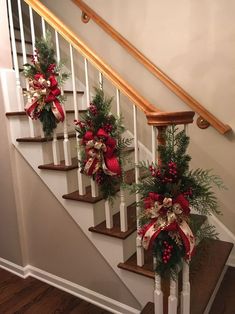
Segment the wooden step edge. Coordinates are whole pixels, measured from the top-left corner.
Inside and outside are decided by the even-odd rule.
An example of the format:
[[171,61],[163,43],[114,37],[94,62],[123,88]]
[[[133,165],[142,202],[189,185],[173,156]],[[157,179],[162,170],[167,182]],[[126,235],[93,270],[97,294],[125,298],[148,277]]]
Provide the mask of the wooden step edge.
[[[44,137],[36,136],[38,137],[29,137],[17,138],[16,141],[20,143],[24,143],[28,142],[33,143],[40,143],[49,142],[53,140],[53,138],[51,137],[48,138]],[[64,135],[62,134],[57,134],[57,139],[60,140],[64,139]],[[76,136],[76,134],[74,133],[69,133],[68,136],[68,138],[75,138]]]
[[[32,45],[32,41],[27,40],[23,41],[25,42],[25,44],[29,44]],[[15,41],[21,43],[22,41],[21,39],[15,38]]]
[[[26,53],[26,57],[30,58],[34,55],[33,54]],[[21,52],[17,52],[17,56],[23,56],[23,53]]]
[[[27,116],[25,111],[15,111],[11,112],[6,112],[6,116],[9,117],[24,116],[26,117]],[[74,114],[75,111],[71,109],[67,109],[69,110],[66,110],[66,114]],[[80,114],[85,112],[88,110],[84,109],[83,110],[79,110],[79,112]]]
[[[79,194],[78,190],[75,191],[68,194],[66,194],[62,196],[64,199],[76,201],[80,201],[89,203],[94,204],[98,202],[103,199],[102,196],[94,197],[91,196],[91,188],[89,185],[86,189],[86,194],[84,195],[79,195]],[[126,184],[130,184],[134,182],[135,175],[134,170],[135,169],[130,169],[125,172],[125,176],[126,176],[125,182]],[[117,185],[116,192],[117,192],[121,189]]]
[[85,195],[79,195],[79,191],[77,190],[71,193],[63,195],[62,198],[69,200],[76,201],[84,202],[92,204],[94,204],[98,202],[103,199],[102,196],[92,197],[91,194],[91,186],[87,186]]
[[60,164],[59,165],[55,165],[52,163],[41,165],[38,166],[38,168],[42,170],[46,170],[63,171],[68,171],[73,170],[78,168],[78,161],[76,157],[74,158],[72,158],[72,164],[68,166],[65,165],[65,160],[62,160]]
[[202,257],[201,264],[199,261],[199,265],[198,270],[190,273],[191,291],[191,304],[192,314],[203,313],[205,310],[216,287],[219,279],[223,271],[230,254],[234,244],[228,242],[217,240],[208,239],[202,244],[205,245],[205,253]]
[[149,278],[154,279],[155,275],[154,276],[154,271],[150,269],[146,269],[146,263],[143,267],[137,266],[136,255],[136,253],[132,255],[128,261],[132,260],[133,262],[132,264],[124,262],[125,263],[121,262],[117,265],[118,268],[135,273],[139,275],[144,276]]
[[[227,260],[233,247],[233,244],[228,242],[217,240],[210,239],[206,239],[199,245],[205,252],[200,254],[197,267],[192,272],[192,268],[190,272],[191,296],[191,309],[190,313],[195,314],[204,313],[205,310],[212,295],[223,270],[225,266]],[[124,263],[119,263],[118,266],[119,268],[133,272],[150,278],[154,278],[154,272],[143,268],[147,266],[140,267],[136,265],[136,254],[132,255],[132,259],[135,263],[135,265],[128,264]],[[141,313],[147,314],[148,313],[154,314],[153,308],[153,304],[145,307]],[[145,312],[147,310],[150,312]]]
[[150,302],[148,302],[145,306],[140,313],[141,314],[154,314],[154,303]]
[[134,232],[135,232],[137,228],[136,225],[136,208],[135,204],[133,204],[127,207],[128,223],[128,229],[125,233],[120,230],[120,212],[116,213],[113,217],[113,228],[109,229],[106,228],[106,222],[104,221],[96,226],[95,227],[91,227],[88,229],[89,231],[101,234],[112,237],[118,238],[124,240],[128,237]]

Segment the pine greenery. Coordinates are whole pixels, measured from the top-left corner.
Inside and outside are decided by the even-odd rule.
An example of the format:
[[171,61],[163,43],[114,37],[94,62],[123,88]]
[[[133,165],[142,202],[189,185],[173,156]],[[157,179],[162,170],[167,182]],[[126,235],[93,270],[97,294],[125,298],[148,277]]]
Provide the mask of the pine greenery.
[[[144,232],[144,228],[151,222],[151,214],[148,208],[145,211],[145,203],[149,196],[152,192],[156,193],[164,198],[169,198],[174,199],[181,194],[188,200],[191,207],[195,209],[198,213],[205,215],[210,215],[211,213],[220,214],[217,199],[213,188],[215,187],[220,189],[225,187],[221,179],[210,170],[205,170],[201,169],[191,170],[189,166],[191,158],[187,151],[189,143],[189,138],[184,131],[179,131],[175,125],[167,128],[165,139],[165,145],[158,146],[158,151],[161,162],[160,164],[142,162],[137,166],[148,174],[139,184],[132,185],[131,190],[140,194],[141,199],[138,205],[142,209],[139,215],[139,223],[141,232]],[[153,246],[153,255],[156,259],[155,271],[161,276],[175,279],[180,269],[182,269],[182,261],[184,260],[185,250],[181,240],[170,236],[168,231],[161,231],[154,241]],[[205,238],[217,238],[217,234],[214,226],[212,226],[207,222],[202,225],[197,219],[191,219],[189,217],[184,219],[186,219],[196,239],[196,244]],[[170,243],[173,248],[171,257],[167,263],[163,263],[164,242]],[[174,167],[173,171],[171,167]]]
[[[84,166],[87,160],[86,152],[86,145],[83,145],[83,139],[87,131],[92,131],[93,134],[96,134],[100,128],[106,129],[109,136],[116,140],[115,156],[123,169],[124,161],[126,156],[125,149],[132,143],[132,139],[121,137],[125,130],[122,117],[115,117],[111,112],[111,108],[112,98],[107,98],[104,93],[101,89],[95,88],[95,95],[87,111],[81,114],[79,122],[77,122],[76,130],[79,138],[81,139],[80,152],[81,159],[79,161],[80,167],[82,174],[84,171]],[[116,175],[112,176],[107,174],[103,171],[101,166],[99,170],[93,175],[93,179],[98,183],[99,189],[104,199],[107,199],[112,202],[112,200],[115,196],[120,186],[123,182],[123,170],[120,175]]]

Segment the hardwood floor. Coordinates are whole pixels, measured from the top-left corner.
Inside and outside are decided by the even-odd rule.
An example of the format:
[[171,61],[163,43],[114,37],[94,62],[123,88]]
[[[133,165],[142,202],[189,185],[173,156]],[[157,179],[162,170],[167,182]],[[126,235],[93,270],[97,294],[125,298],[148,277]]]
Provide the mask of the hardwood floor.
[[24,279],[4,270],[0,269],[0,314],[68,314],[66,313],[75,314],[111,314],[111,313],[85,301],[78,298],[31,277]]

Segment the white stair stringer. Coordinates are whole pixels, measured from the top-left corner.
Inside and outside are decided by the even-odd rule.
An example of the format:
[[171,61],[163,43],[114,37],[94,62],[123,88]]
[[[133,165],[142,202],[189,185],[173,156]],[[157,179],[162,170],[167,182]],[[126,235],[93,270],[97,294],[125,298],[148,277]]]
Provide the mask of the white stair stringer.
[[[13,120],[10,116],[9,121],[9,126],[12,142],[24,158],[39,176],[62,205],[71,216],[80,228],[94,245],[127,287],[141,305],[144,306],[148,301],[152,301],[153,289],[153,279],[148,278],[119,269],[117,266],[119,262],[123,262],[129,258],[135,251],[135,245],[136,233],[134,233],[126,239],[124,240],[90,232],[88,228],[93,225],[97,224],[97,218],[94,209],[97,206],[104,207],[102,201],[98,202],[95,206],[89,203],[67,200],[62,199],[62,195],[71,192],[74,188],[75,183],[73,182],[71,186],[67,186],[70,179],[69,175],[64,172],[44,170],[37,169],[39,165],[52,162],[45,152],[45,146],[50,144],[52,142],[40,143],[20,143],[16,142],[16,138],[19,137],[20,127],[20,123],[14,116]],[[12,94],[13,88],[8,88],[11,90],[11,101],[16,100],[16,95]],[[8,81],[8,87],[15,83],[13,80]],[[10,97],[5,89],[4,96]]]

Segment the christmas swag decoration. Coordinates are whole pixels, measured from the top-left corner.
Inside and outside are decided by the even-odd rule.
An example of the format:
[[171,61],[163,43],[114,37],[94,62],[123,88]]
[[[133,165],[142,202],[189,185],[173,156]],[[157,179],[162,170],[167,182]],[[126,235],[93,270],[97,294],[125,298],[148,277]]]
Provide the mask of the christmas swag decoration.
[[191,158],[186,152],[189,143],[189,139],[183,131],[178,132],[176,126],[168,128],[166,134],[166,145],[158,147],[161,163],[149,165],[143,162],[140,166],[144,168],[148,173],[147,177],[139,184],[135,185],[134,190],[142,195],[140,205],[142,209],[139,219],[140,226],[139,233],[142,237],[142,244],[145,249],[153,249],[153,254],[156,258],[155,270],[161,277],[169,277],[174,279],[182,267],[183,260],[189,262],[194,253],[196,244],[202,237],[215,236],[215,230],[213,226],[207,225],[204,229],[197,232],[189,215],[191,206],[200,213],[208,215],[211,212],[219,213],[217,202],[216,198],[212,189],[212,185],[219,187],[223,187],[223,183],[219,177],[212,174],[210,170],[205,170],[199,169],[193,170],[189,170],[189,162]]
[[64,65],[63,61],[57,64],[55,58],[55,52],[52,46],[51,35],[48,31],[45,38],[37,39],[35,45],[35,52],[32,58],[31,64],[28,63],[23,65],[23,74],[28,80],[29,87],[25,94],[29,100],[25,106],[25,110],[28,116],[33,119],[39,119],[42,124],[44,133],[46,137],[51,136],[58,123],[64,121],[64,112],[62,104],[65,100],[65,97],[61,95],[61,88],[60,88],[68,77],[68,73],[62,73],[61,70]]
[[122,167],[124,154],[124,149],[130,145],[131,140],[120,137],[125,130],[122,124],[122,119],[116,117],[110,113],[112,99],[106,99],[102,90],[95,88],[96,94],[86,113],[84,113],[79,121],[75,121],[76,126],[76,130],[80,139],[80,150],[81,154],[80,167],[82,173],[93,178],[97,183],[101,192],[103,197],[110,200],[115,196],[117,190],[117,186],[122,183],[123,175]]

